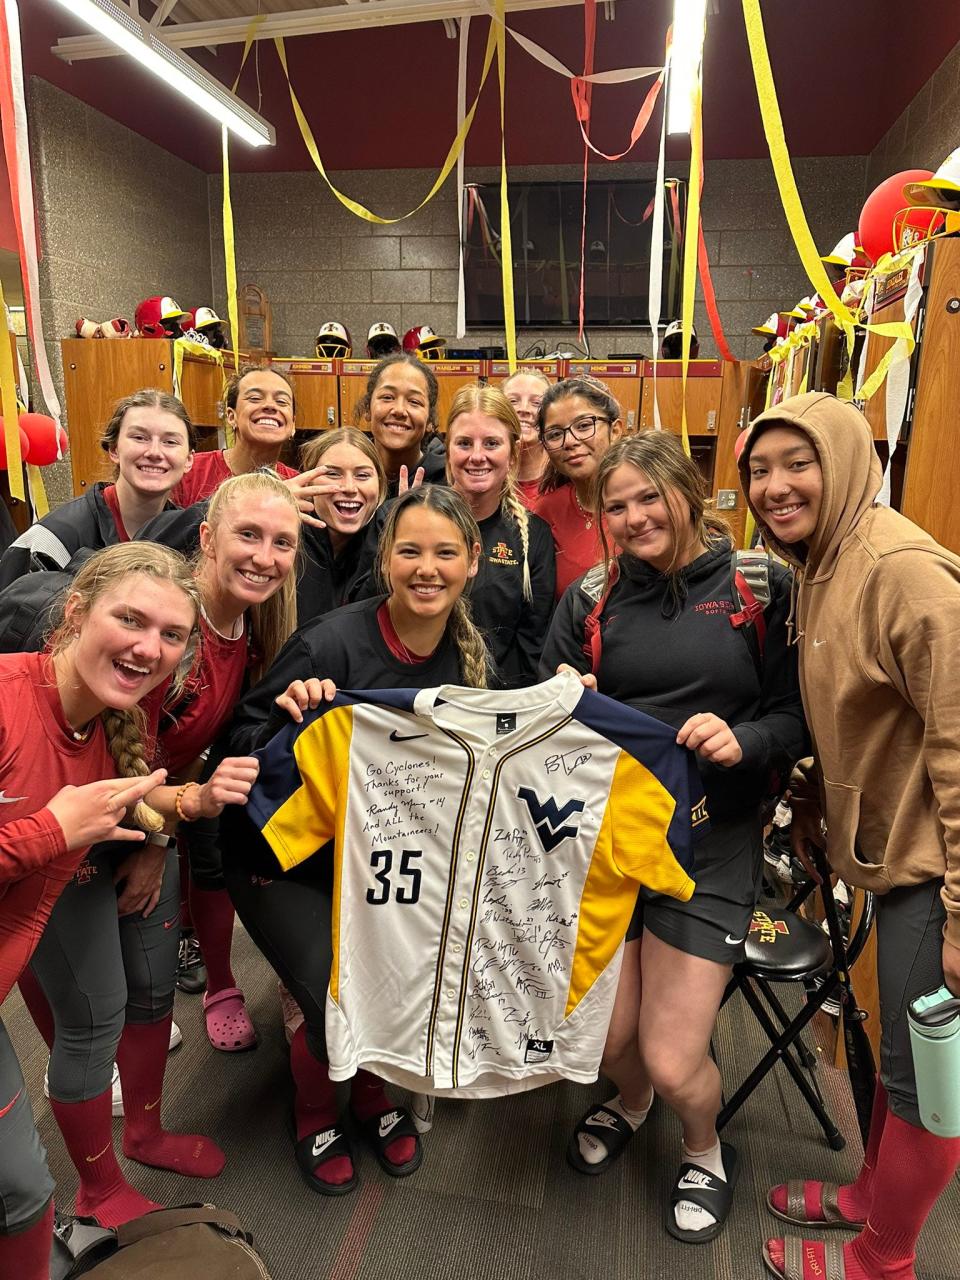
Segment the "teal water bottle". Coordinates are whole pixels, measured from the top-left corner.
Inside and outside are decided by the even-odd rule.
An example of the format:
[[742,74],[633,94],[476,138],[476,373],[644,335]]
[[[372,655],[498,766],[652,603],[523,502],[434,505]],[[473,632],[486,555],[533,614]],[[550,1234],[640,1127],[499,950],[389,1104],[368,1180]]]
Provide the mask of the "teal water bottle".
[[955,997],[945,986],[913,1000],[907,1009],[921,1120],[925,1128],[936,1135],[946,1138],[960,1137],[960,998]]

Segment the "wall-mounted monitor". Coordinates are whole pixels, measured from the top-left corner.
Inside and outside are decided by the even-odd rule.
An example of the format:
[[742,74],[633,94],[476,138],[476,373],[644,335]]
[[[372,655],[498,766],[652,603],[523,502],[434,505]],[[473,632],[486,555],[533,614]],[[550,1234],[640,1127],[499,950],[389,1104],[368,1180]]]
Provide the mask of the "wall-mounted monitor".
[[[511,225],[516,324],[522,327],[552,328],[578,325],[583,186],[575,182],[509,183],[508,191]],[[584,283],[585,323],[588,327],[648,325],[648,298],[655,181],[613,180],[588,183]],[[503,322],[499,184],[471,184],[466,188],[463,229],[464,269],[467,325],[476,328],[500,328]],[[686,191],[684,182],[667,183],[662,243],[655,248],[663,260],[663,294],[661,324],[679,317],[681,281],[681,237]]]

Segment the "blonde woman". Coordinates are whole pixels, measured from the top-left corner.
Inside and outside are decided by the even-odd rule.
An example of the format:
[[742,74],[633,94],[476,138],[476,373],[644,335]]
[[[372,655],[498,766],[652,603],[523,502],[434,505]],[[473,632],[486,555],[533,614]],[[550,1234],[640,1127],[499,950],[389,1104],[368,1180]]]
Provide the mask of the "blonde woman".
[[463,498],[480,529],[482,550],[478,575],[470,593],[474,621],[484,631],[501,683],[511,688],[536,682],[540,654],[552,611],[555,585],[555,554],[551,532],[546,523],[527,509],[518,490],[516,477],[521,454],[522,430],[518,416],[502,391],[490,386],[466,386],[456,394],[448,416],[446,435],[447,477],[452,488]]
[[[60,893],[96,842],[110,839],[129,852],[143,848],[144,832],[123,825],[129,813],[165,780],[164,770],[151,773],[145,765],[137,703],[166,682],[182,661],[196,629],[199,604],[191,573],[182,558],[161,548],[134,544],[109,548],[92,558],[76,576],[66,598],[63,622],[48,653],[0,655],[0,781],[5,799],[0,836],[0,1002],[6,997],[23,970]],[[16,1056],[0,1022],[0,1275],[26,1280],[48,1280],[53,1213],[53,1188]],[[110,1123],[109,1065],[103,1100]],[[144,815],[153,826],[157,815]]]
[[541,403],[552,382],[546,374],[536,369],[520,369],[502,383],[500,389],[514,409],[521,424],[521,441],[517,485],[522,501],[530,510],[535,510],[540,494],[540,489],[548,464],[548,458],[539,434],[538,419]]
[[[130,1159],[195,1177],[214,1177],[223,1169],[224,1155],[209,1138],[168,1132],[162,1125],[162,1090],[173,1005],[180,890],[176,853],[168,835],[158,833],[130,859],[121,844],[96,845],[58,900],[21,987],[36,1022],[50,1044],[49,1089],[52,1108],[80,1178],[78,1207],[104,1225],[116,1225],[155,1206],[125,1181],[114,1154],[108,1085],[115,1056],[120,1070],[124,1110],[123,1153]],[[247,682],[260,674],[290,633],[294,619],[294,568],[300,524],[296,499],[277,477],[258,472],[225,481],[211,500],[194,575],[201,609],[197,663],[174,700],[150,709],[150,730],[159,740],[153,753],[179,782],[156,797],[171,829],[180,818],[188,828],[218,818],[224,797],[241,804],[257,767],[248,760],[221,759],[196,781],[198,759],[227,721]],[[211,872],[191,894],[192,913],[208,941],[209,989],[204,1001],[207,1030],[217,1049],[251,1048],[257,1041],[229,966],[233,913],[229,898]],[[203,847],[207,864],[216,861],[216,830]],[[164,554],[154,544],[129,544],[139,555]]]

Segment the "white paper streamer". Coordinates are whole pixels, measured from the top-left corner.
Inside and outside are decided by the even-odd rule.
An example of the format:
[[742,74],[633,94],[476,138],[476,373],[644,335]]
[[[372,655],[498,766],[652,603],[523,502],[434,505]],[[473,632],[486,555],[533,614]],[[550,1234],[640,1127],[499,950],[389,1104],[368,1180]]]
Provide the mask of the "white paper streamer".
[[[466,335],[463,232],[464,180],[464,146],[461,150],[457,162],[457,203],[459,238],[459,259],[456,336],[461,339]],[[466,88],[470,16],[460,18],[457,106],[457,130],[458,134],[464,123],[466,111]]]
[[651,220],[651,238],[648,301],[649,320],[653,343],[652,357],[653,365],[653,421],[655,430],[662,430],[657,388],[657,367],[660,347],[659,326],[662,304],[663,246],[663,233],[665,198],[665,145],[667,130],[667,117],[666,104],[668,99],[671,57],[668,52],[665,82],[660,94],[663,104],[654,205]]

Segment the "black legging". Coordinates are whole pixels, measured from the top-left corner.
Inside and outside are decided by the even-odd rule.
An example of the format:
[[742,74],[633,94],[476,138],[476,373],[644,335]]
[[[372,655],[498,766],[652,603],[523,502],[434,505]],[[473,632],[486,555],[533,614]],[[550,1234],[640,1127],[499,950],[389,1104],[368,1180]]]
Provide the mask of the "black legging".
[[331,919],[332,913],[332,887],[330,861],[321,853],[293,872],[270,881],[233,865],[224,868],[227,887],[237,912],[248,933],[298,1003],[304,1015],[307,1043],[312,1055],[320,1061],[327,1061],[325,1034],[325,1006],[331,971],[332,949]]
[[80,1102],[100,1095],[110,1086],[116,1049],[125,1022],[152,1024],[163,1020],[173,1009],[179,937],[179,871],[175,851],[167,850],[161,896],[155,909],[145,920],[139,912],[118,917],[114,870],[134,846],[127,843],[95,846],[58,899],[31,961],[31,970],[39,982],[54,1015],[55,1039],[49,1066],[50,1095],[61,1102]]

